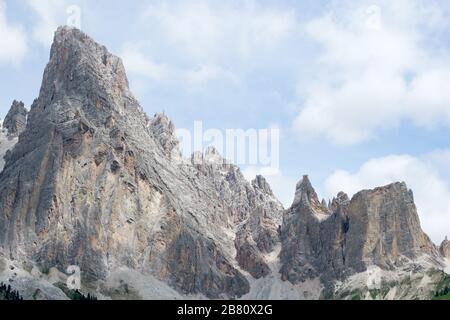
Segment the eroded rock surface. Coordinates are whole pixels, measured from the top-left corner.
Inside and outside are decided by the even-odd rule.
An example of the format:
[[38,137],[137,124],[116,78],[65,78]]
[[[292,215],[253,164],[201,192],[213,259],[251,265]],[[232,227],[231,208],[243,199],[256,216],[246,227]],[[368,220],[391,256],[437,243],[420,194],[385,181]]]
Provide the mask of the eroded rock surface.
[[281,235],[283,246],[281,254],[282,266],[281,271],[283,279],[295,283],[319,276],[326,282],[344,278],[353,274],[366,271],[368,266],[374,265],[386,270],[391,270],[423,255],[438,256],[437,250],[428,237],[421,229],[412,193],[404,183],[397,183],[384,187],[360,192],[349,201],[345,193],[340,193],[330,206],[333,213],[327,217],[327,210],[320,202],[307,176],[297,187],[296,199],[292,207],[286,212]]
[[441,244],[439,250],[443,257],[450,259],[450,242],[447,237],[446,237],[444,241]]
[[27,121],[27,117],[28,111],[25,107],[23,102],[14,100],[10,109],[5,118],[3,122],[3,128],[7,130],[7,136],[10,138],[15,138],[20,136],[20,135],[25,129]]
[[[260,176],[250,183],[246,180],[238,167],[229,163],[213,148],[193,154],[191,159],[183,159],[173,123],[162,113],[149,118],[130,91],[122,61],[79,30],[63,26],[56,32],[49,62],[45,70],[40,92],[28,115],[22,103],[15,102],[6,120],[0,140],[0,159],[5,155],[4,171],[0,160],[0,254],[12,261],[32,261],[33,266],[48,270],[64,270],[71,265],[80,266],[84,285],[92,288],[102,288],[99,293],[122,298],[132,290],[131,297],[155,297],[141,282],[150,283],[164,296],[177,298],[183,296],[233,299],[248,295],[252,297],[273,297],[282,291],[282,297],[306,297],[305,292],[326,290],[333,298],[333,285],[340,282],[343,294],[373,271],[395,275],[397,270],[425,274],[421,258],[426,257],[427,269],[438,268],[442,256],[449,257],[450,246],[446,240],[439,251],[421,229],[412,193],[403,182],[358,193],[351,199],[342,191],[332,201],[320,200],[307,175],[297,184],[294,204],[285,211],[264,177]],[[21,293],[35,283],[41,290],[27,295],[41,298],[64,297],[62,291],[25,273],[21,277],[26,283],[17,282]],[[15,274],[0,268],[0,276],[8,282]],[[322,292],[315,292],[310,296],[319,297]],[[258,293],[255,288],[271,291]]]
[[[39,96],[32,105],[26,129],[15,149],[7,155],[5,169],[0,176],[0,245],[7,254],[15,258],[32,258],[43,266],[64,268],[69,265],[80,265],[85,280],[92,281],[106,279],[113,270],[124,267],[151,274],[186,294],[202,294],[212,298],[241,296],[249,290],[248,280],[234,267],[236,224],[249,220],[254,208],[264,208],[253,187],[243,178],[238,169],[230,165],[219,166],[207,164],[200,166],[172,159],[180,154],[172,123],[163,114],[149,120],[130,90],[122,62],[79,30],[63,27],[56,32],[49,63],[46,68]],[[266,227],[267,221],[272,213],[260,209],[262,217],[255,224],[271,231],[257,239],[263,249],[272,247],[274,226]]]

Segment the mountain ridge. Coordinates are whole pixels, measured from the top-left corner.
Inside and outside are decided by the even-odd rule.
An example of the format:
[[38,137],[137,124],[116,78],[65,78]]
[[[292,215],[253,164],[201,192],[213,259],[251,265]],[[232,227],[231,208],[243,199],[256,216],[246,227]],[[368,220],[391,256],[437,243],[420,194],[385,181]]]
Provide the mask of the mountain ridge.
[[[24,261],[43,279],[42,270],[53,270],[58,281],[65,279],[61,272],[73,264],[82,269],[84,291],[107,297],[117,290],[122,293],[124,279],[138,288],[138,278],[147,279],[173,298],[173,290],[182,296],[200,295],[208,298],[233,299],[245,296],[284,297],[319,297],[333,297],[341,282],[364,273],[374,267],[386,272],[409,267],[416,260],[425,259],[426,270],[444,268],[447,246],[438,249],[421,229],[412,193],[404,183],[395,183],[384,187],[361,191],[350,199],[343,192],[330,202],[320,201],[308,177],[304,176],[297,186],[295,201],[287,210],[276,198],[264,177],[258,176],[251,182],[247,181],[238,167],[226,162],[213,147],[202,153],[194,153],[190,159],[182,158],[174,125],[163,113],[149,118],[131,92],[122,61],[85,34],[74,28],[60,27],[55,34],[48,65],[45,70],[39,96],[32,105],[23,128],[23,116],[6,134],[16,133],[16,142],[5,154],[5,167],[0,173],[0,252],[6,265]],[[54,287],[50,291],[46,278],[46,298],[61,296]],[[39,286],[39,281],[24,272],[22,276],[33,286]],[[23,285],[18,287],[24,297],[30,297],[30,287]],[[10,281],[11,274],[0,268],[0,277]]]

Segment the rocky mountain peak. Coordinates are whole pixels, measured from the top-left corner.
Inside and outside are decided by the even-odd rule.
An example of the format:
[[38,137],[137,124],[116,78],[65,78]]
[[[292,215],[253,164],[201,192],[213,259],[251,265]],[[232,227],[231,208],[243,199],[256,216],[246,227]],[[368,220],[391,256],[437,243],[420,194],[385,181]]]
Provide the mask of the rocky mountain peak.
[[294,203],[298,203],[302,201],[306,201],[311,204],[314,203],[320,203],[316,192],[311,183],[308,175],[304,175],[302,180],[297,184]]
[[179,148],[179,140],[176,135],[174,123],[164,114],[156,114],[149,124],[150,129],[156,141],[158,141],[161,146],[166,154],[173,158],[181,158],[181,152]]
[[439,250],[440,248],[440,252],[443,257],[450,259],[450,240],[449,242],[448,237],[446,237],[444,241],[441,244]]
[[[52,121],[60,122],[64,116],[73,117],[77,116],[77,108],[84,109],[84,114],[88,120],[98,125],[114,121],[125,114],[140,108],[136,100],[130,92],[127,76],[121,59],[113,55],[103,46],[99,44],[78,29],[66,27],[59,27],[55,34],[53,43],[51,48],[50,59],[45,70],[41,87],[39,98],[33,105],[34,113],[30,116],[34,116],[38,113],[44,114],[55,112],[59,114],[59,118]],[[57,105],[64,105],[65,110],[61,110]]]
[[11,107],[4,120],[3,124],[3,128],[7,130],[7,136],[10,138],[18,137],[25,130],[27,119],[28,110],[25,107],[23,102],[14,100]]
[[225,164],[226,162],[223,157],[217,149],[213,146],[210,146],[206,148],[205,155],[205,159],[206,163],[213,165],[220,165],[218,166]]
[[347,194],[343,192],[339,192],[337,196],[332,200],[329,206],[329,210],[332,212],[335,212],[339,207],[343,207],[348,206],[348,205],[350,202],[350,200]]
[[255,189],[260,190],[264,193],[268,195],[273,195],[273,192],[269,184],[265,178],[261,175],[257,175],[255,179],[252,181],[252,185]]

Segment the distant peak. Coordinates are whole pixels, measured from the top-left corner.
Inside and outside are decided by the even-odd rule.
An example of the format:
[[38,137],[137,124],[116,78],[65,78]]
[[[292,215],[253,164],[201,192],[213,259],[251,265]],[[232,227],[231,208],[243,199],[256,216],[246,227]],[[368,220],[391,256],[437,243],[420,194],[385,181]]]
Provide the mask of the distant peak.
[[273,192],[269,184],[265,178],[261,175],[257,175],[255,179],[252,182],[252,186],[256,189],[263,191],[266,194],[273,195]]
[[204,158],[207,163],[212,164],[221,165],[225,163],[225,162],[222,156],[218,150],[213,146],[208,146],[205,152],[205,156]]
[[3,123],[3,127],[8,131],[8,137],[17,137],[25,130],[27,119],[28,111],[25,107],[24,103],[20,101],[14,100],[10,109],[5,118]]
[[304,175],[302,180],[297,184],[296,189],[296,193],[294,203],[295,204],[305,200],[309,202],[310,204],[315,203],[320,203],[316,192],[312,185],[308,175]]
[[315,191],[311,183],[308,175],[304,175],[302,180],[296,185],[297,192],[304,192],[311,193],[315,193]]
[[179,141],[176,135],[175,127],[172,121],[164,114],[156,114],[154,118],[150,121],[150,129],[152,133],[155,138],[159,143],[167,155],[177,158],[181,157],[181,152],[179,148]]
[[335,199],[334,197],[329,206],[329,210],[330,210],[333,212],[335,212],[338,208],[347,206],[350,202],[350,200],[347,194],[341,191],[341,192],[338,193],[336,198]]

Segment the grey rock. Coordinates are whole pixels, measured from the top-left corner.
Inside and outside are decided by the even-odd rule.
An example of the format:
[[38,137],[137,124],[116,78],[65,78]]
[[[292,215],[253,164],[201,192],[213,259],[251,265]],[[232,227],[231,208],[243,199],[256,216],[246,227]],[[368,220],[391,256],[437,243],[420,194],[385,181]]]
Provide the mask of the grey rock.
[[283,247],[281,254],[282,266],[281,270],[282,278],[293,283],[300,283],[310,278],[319,277],[326,283],[345,278],[353,274],[365,271],[369,265],[375,265],[386,270],[392,270],[407,263],[411,259],[415,259],[423,255],[437,256],[436,248],[421,228],[412,193],[404,183],[396,183],[385,187],[360,192],[349,202],[347,196],[342,193],[334,200],[331,207],[335,211],[327,218],[322,207],[318,202],[317,196],[306,176],[298,186],[296,200],[292,206],[285,215],[281,235]]
[[[130,91],[122,62],[79,30],[63,26],[56,32],[50,59],[45,71],[39,96],[32,105],[27,126],[14,150],[6,156],[5,170],[0,174],[0,246],[7,255],[17,259],[32,259],[44,267],[57,267],[63,271],[68,265],[80,265],[84,281],[90,282],[104,280],[115,270],[124,267],[150,274],[186,294],[201,294],[213,298],[236,298],[249,291],[248,280],[233,266],[236,225],[251,220],[253,229],[260,227],[269,231],[258,239],[261,248],[269,250],[275,240],[272,231],[278,227],[270,224],[272,212],[264,212],[265,204],[257,206],[258,195],[236,167],[226,164],[217,165],[213,160],[217,155],[210,151],[204,157],[205,163],[198,165],[174,160],[172,156],[180,154],[172,123],[164,115],[157,115],[150,121]],[[250,218],[256,206],[262,218]]]
[[447,237],[446,237],[444,241],[441,244],[439,248],[439,250],[442,256],[448,259],[450,259],[450,242]]
[[14,100],[10,109],[5,118],[3,124],[3,128],[7,129],[7,137],[12,138],[19,137],[20,135],[25,129],[27,121],[27,117],[28,111],[25,107],[23,102]]
[[[28,115],[23,112],[24,105],[16,102],[6,123],[8,132],[15,136],[9,145],[0,144],[0,151],[5,150],[5,168],[0,173],[0,253],[14,261],[30,261],[44,269],[57,268],[62,271],[71,265],[80,265],[84,286],[105,288],[105,292],[115,292],[110,283],[121,283],[117,276],[126,272],[135,289],[144,292],[137,279],[146,279],[173,297],[173,288],[181,295],[200,295],[217,299],[236,299],[249,293],[251,283],[240,270],[244,270],[256,279],[267,277],[258,283],[264,288],[271,281],[279,281],[279,275],[272,274],[280,264],[281,280],[297,284],[312,278],[320,278],[327,290],[335,283],[361,272],[374,265],[386,270],[395,270],[424,255],[439,260],[442,255],[448,257],[448,241],[442,244],[440,253],[421,229],[412,193],[403,182],[359,193],[351,199],[343,192],[330,202],[320,201],[308,177],[299,182],[292,207],[285,210],[264,178],[258,175],[251,183],[246,180],[239,168],[225,161],[216,149],[209,147],[205,153],[195,152],[189,160],[182,157],[174,125],[164,114],[157,114],[150,120],[130,91],[122,61],[79,30],[63,26],[56,32],[49,62],[45,70],[39,97],[35,100]],[[45,293],[39,292],[34,296],[45,298],[60,295],[60,291],[45,287]],[[119,296],[127,295],[126,285],[122,282]],[[281,245],[279,261],[274,259]],[[21,290],[29,287],[31,279]]]

